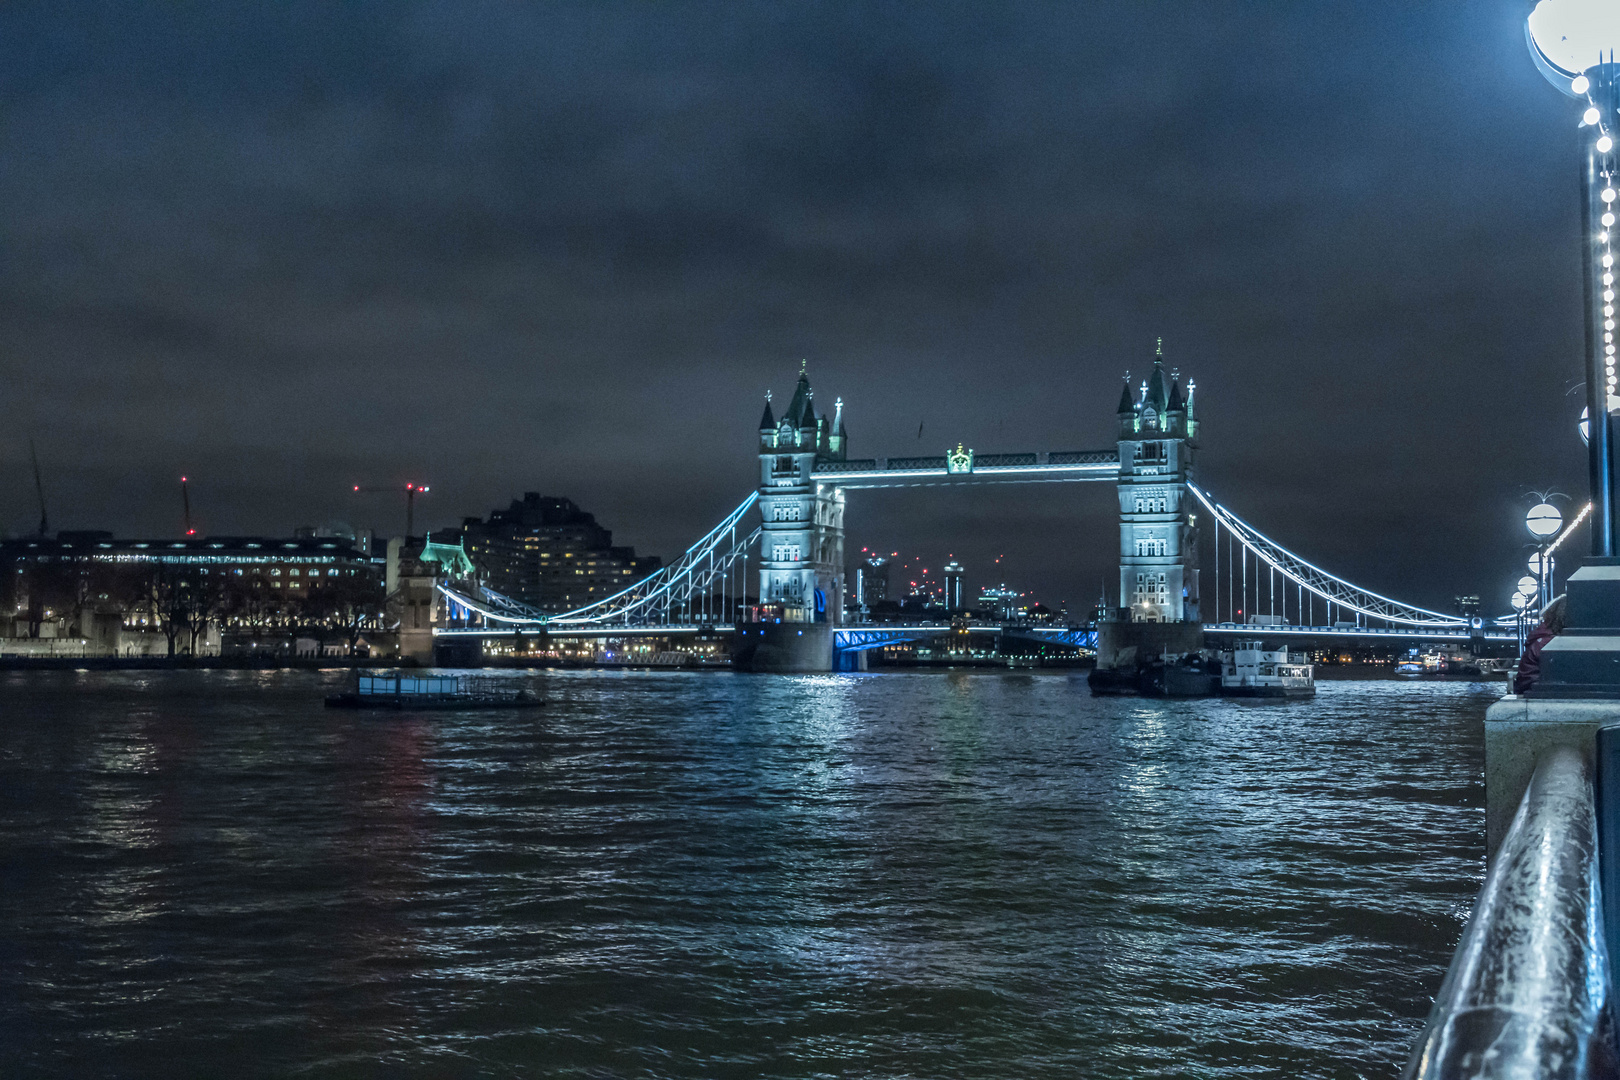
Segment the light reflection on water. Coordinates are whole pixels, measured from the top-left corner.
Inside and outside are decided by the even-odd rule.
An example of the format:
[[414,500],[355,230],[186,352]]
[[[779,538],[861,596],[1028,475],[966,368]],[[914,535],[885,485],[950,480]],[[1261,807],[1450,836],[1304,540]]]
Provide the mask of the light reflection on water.
[[722,673],[565,673],[541,677],[550,706],[537,712],[367,715],[323,710],[319,696],[344,681],[336,672],[0,673],[0,1074],[173,1075],[237,1072],[310,1075],[1027,1076],[1394,1076],[1436,988],[1481,874],[1480,719],[1494,688],[1456,683],[1327,683],[1311,704],[1091,699],[1081,679],[1033,673],[751,677]]

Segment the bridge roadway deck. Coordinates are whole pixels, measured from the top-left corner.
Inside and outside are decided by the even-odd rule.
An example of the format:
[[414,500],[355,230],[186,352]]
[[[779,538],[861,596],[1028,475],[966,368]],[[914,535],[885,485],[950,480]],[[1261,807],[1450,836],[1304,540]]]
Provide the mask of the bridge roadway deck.
[[[930,635],[942,635],[964,627],[970,631],[1022,634],[1077,644],[1096,631],[1090,627],[1007,624],[974,620],[965,624],[937,623],[875,623],[838,626],[834,631],[840,648],[869,648]],[[1273,625],[1206,624],[1203,632],[1228,637],[1313,637],[1334,639],[1465,643],[1478,637],[1465,626],[1452,629],[1421,627],[1393,628]],[[595,638],[673,636],[702,633],[731,634],[735,628],[730,624],[673,623],[628,626],[604,624],[550,624],[543,627],[435,627],[435,637],[510,638],[522,633],[532,636],[542,631],[553,637],[591,637]],[[1495,643],[1517,642],[1514,632],[1487,627],[1482,634],[1483,640]]]
[[1478,638],[1495,643],[1516,642],[1518,636],[1512,631],[1489,627],[1478,633],[1463,624],[1453,628],[1421,627],[1400,627],[1396,628],[1325,626],[1264,625],[1228,623],[1204,625],[1204,633],[1262,638],[1277,637],[1313,637],[1370,640],[1393,640],[1408,639],[1416,641],[1455,642],[1463,643]]
[[828,461],[818,463],[812,474],[815,483],[853,489],[944,485],[951,484],[1104,481],[1118,479],[1119,461],[1117,450],[984,455],[974,457],[969,468],[953,471],[946,456]]
[[568,638],[586,637],[609,638],[647,636],[674,636],[700,633],[729,634],[734,632],[733,625],[722,623],[709,624],[681,623],[677,624],[654,624],[629,626],[604,624],[562,624],[528,625],[517,627],[440,627],[433,630],[434,637],[467,638],[512,638],[521,634],[532,638],[543,632],[551,637]]
[[[964,624],[931,622],[857,624],[834,627],[840,648],[871,648],[878,642],[892,644],[898,641],[949,633],[964,626],[970,631],[1020,634],[1055,639],[1064,639],[1077,635],[1094,635],[1095,631],[1088,627],[1038,626],[971,620]],[[520,627],[440,627],[433,630],[434,637],[487,639],[512,638],[522,633],[532,637],[543,631],[549,636],[560,638],[591,637],[598,638],[676,636],[700,633],[732,634],[736,628],[730,624],[683,623],[634,625],[550,623],[544,626]]]

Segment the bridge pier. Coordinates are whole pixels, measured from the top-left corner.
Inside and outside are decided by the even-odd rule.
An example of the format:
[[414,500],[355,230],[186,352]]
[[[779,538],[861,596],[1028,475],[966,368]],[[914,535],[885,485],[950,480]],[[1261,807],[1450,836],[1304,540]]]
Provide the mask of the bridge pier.
[[1202,622],[1179,621],[1170,622],[1105,621],[1098,624],[1097,653],[1097,668],[1104,671],[1119,668],[1134,670],[1138,663],[1157,658],[1165,653],[1177,657],[1201,650],[1204,645]]
[[733,644],[733,665],[739,669],[760,672],[789,673],[825,673],[834,670],[833,625],[827,622],[789,622],[749,623],[743,622],[736,625]]

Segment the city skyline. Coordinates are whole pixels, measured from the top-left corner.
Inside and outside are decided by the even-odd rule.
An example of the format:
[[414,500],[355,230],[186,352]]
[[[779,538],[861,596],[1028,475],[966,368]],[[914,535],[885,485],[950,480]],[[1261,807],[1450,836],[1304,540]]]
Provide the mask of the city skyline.
[[[1524,64],[1520,5],[1475,4],[1434,12],[1379,5],[1296,13],[1161,11],[1158,62],[1141,64],[1119,14],[942,8],[868,16],[814,5],[778,19],[764,6],[606,12],[364,8],[316,27],[301,7],[220,17],[164,6],[76,19],[44,9],[6,12],[9,165],[0,175],[10,256],[0,271],[9,306],[2,529],[20,535],[36,523],[27,440],[38,443],[54,526],[165,536],[180,518],[178,476],[191,475],[197,520],[212,533],[275,533],[335,519],[394,533],[402,511],[351,486],[429,482],[417,529],[453,527],[530,489],[576,499],[640,552],[675,555],[750,488],[752,423],[767,389],[781,396],[804,358],[822,395],[844,397],[853,455],[1107,448],[1120,375],[1145,376],[1159,335],[1169,363],[1199,376],[1205,418],[1202,481],[1251,520],[1347,577],[1437,605],[1462,592],[1505,597],[1523,562],[1518,524],[1527,490],[1583,491],[1579,414],[1577,210],[1563,106]],[[854,495],[848,516],[851,544],[950,545],[970,567],[1003,548],[1029,567],[1038,593],[1085,603],[1118,561],[1108,493],[1068,485],[1004,491]]]

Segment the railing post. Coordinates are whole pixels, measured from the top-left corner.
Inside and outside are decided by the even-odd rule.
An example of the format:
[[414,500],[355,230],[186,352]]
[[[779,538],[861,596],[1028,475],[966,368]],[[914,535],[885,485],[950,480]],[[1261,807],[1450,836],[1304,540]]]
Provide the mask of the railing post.
[[1405,1080],[1460,1080],[1464,1078],[1575,1080],[1614,1075],[1615,1061],[1608,1023],[1610,983],[1599,894],[1593,782],[1582,750],[1567,744],[1543,752],[1479,894],[1422,1036],[1417,1041],[1404,1073]]
[[1600,727],[1596,733],[1594,756],[1594,788],[1597,831],[1599,894],[1608,956],[1613,960],[1620,955],[1620,879],[1620,723]]

